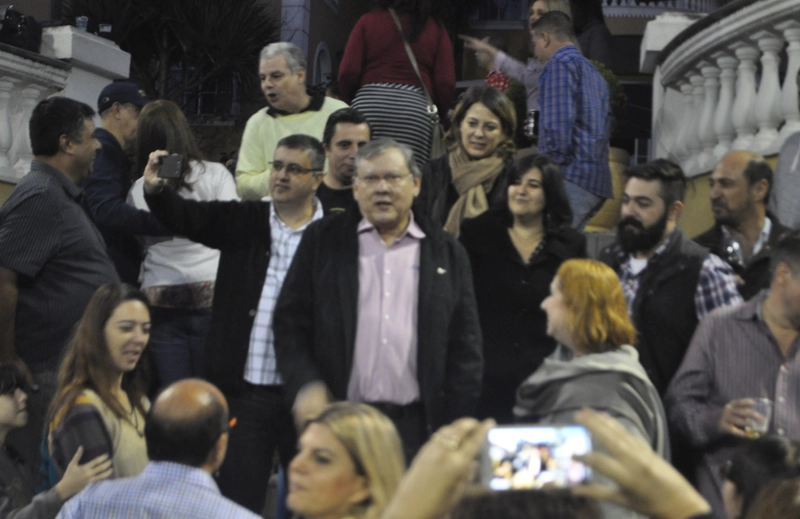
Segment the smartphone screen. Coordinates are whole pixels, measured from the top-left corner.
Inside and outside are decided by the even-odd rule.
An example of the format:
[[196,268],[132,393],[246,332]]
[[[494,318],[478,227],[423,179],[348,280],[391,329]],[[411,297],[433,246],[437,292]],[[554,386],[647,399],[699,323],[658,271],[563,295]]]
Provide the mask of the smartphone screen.
[[573,486],[584,482],[591,474],[589,467],[573,459],[574,455],[591,452],[591,436],[585,428],[577,425],[548,426],[516,425],[495,427],[489,431],[482,453],[481,464],[481,476],[483,485],[493,490],[535,489],[545,487],[559,488]]
[[184,156],[180,154],[173,154],[160,157],[160,164],[157,175],[159,178],[176,179],[181,178],[182,169],[183,169]]

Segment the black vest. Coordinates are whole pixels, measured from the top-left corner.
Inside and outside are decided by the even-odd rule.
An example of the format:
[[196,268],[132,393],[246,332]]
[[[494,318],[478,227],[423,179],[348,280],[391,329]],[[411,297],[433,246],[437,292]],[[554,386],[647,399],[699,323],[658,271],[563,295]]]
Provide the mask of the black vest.
[[[707,249],[686,238],[682,230],[676,229],[666,250],[657,258],[650,261],[642,274],[638,290],[632,306],[632,320],[638,332],[637,347],[642,365],[661,396],[665,393],[669,383],[679,367],[698,323],[695,301],[695,294],[703,262],[708,254]],[[610,266],[619,274],[621,266],[617,254],[610,246],[601,251],[599,259]]]

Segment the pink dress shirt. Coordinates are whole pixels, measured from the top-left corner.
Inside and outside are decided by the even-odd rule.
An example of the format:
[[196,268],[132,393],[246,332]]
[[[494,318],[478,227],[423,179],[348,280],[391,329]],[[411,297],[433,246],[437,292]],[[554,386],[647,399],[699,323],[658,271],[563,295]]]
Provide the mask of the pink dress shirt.
[[363,402],[380,402],[405,405],[419,400],[420,394],[417,376],[417,339],[420,245],[425,234],[414,221],[412,214],[405,232],[391,246],[386,246],[374,226],[365,219],[358,224],[359,242],[359,283],[358,312],[353,365],[348,388],[348,400]]

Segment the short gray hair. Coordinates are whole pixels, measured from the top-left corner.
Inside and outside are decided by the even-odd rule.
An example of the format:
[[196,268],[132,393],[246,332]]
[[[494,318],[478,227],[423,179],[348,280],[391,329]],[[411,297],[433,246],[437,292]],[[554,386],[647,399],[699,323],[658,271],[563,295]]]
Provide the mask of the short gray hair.
[[402,154],[407,167],[413,177],[421,177],[421,171],[414,158],[414,153],[411,147],[405,144],[390,138],[379,138],[369,142],[359,149],[355,161],[356,171],[362,161],[368,161],[393,149],[399,150]]
[[288,42],[278,42],[269,44],[262,49],[260,56],[260,60],[264,60],[271,59],[279,55],[283,55],[290,70],[295,75],[300,68],[307,69],[307,60],[301,49],[295,44]]

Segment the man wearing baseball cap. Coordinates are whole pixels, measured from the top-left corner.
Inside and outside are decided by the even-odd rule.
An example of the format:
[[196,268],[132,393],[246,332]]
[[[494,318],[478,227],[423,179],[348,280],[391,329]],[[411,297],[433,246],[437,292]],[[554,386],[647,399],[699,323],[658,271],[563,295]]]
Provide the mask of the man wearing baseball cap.
[[93,172],[84,182],[85,199],[91,216],[104,238],[108,253],[116,268],[121,280],[137,286],[141,260],[141,249],[134,235],[166,235],[170,233],[149,212],[135,208],[125,202],[134,178],[140,176],[142,172],[131,172],[132,165],[129,157],[135,145],[138,116],[143,106],[151,100],[138,85],[128,82],[116,82],[108,85],[101,92],[98,99],[98,112],[101,118],[101,127],[95,131],[102,146],[95,159]]

